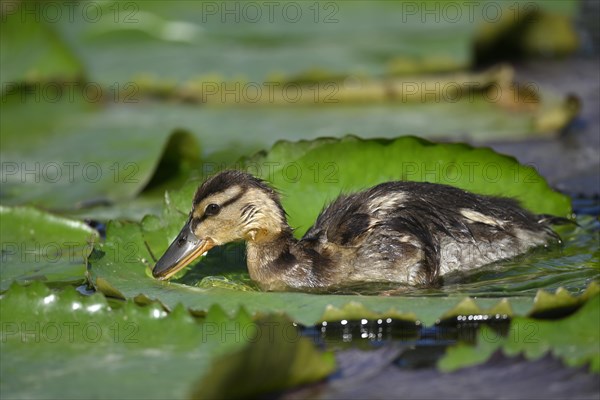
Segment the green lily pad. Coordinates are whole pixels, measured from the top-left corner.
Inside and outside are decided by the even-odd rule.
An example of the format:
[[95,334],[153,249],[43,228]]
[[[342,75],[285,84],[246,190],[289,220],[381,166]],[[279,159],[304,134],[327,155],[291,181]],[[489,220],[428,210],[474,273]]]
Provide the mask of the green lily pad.
[[540,317],[549,313],[551,314],[559,309],[571,310],[580,306],[587,301],[600,293],[600,284],[596,281],[592,281],[583,293],[578,296],[574,296],[567,290],[561,287],[554,293],[550,293],[544,290],[538,291],[534,300],[534,305],[528,316],[536,317]]
[[[1,198],[3,204],[11,205],[32,204],[55,210],[67,210],[130,200],[145,189],[161,195],[166,187],[180,186],[200,163],[200,150],[195,138],[176,123],[162,123],[159,115],[149,115],[134,105],[116,105],[101,107],[98,100],[86,99],[84,92],[75,90],[69,96],[66,91],[60,101],[52,102],[46,99],[36,99],[40,92],[30,94],[16,93],[3,100],[2,137],[2,169],[3,187]],[[29,140],[22,141],[23,132],[27,132]],[[35,114],[40,118],[30,118]]]
[[543,321],[524,317],[517,317],[512,320],[507,337],[502,337],[496,332],[488,328],[482,327],[475,347],[464,344],[460,344],[450,348],[445,356],[438,363],[438,367],[444,371],[451,371],[464,367],[479,364],[486,361],[494,352],[500,349],[507,355],[512,356],[522,354],[529,359],[538,359],[548,352],[561,359],[569,366],[580,366],[587,365],[591,371],[600,372],[600,332],[598,328],[600,324],[600,296],[596,295],[588,300],[578,311],[569,317],[558,320]]
[[[3,34],[12,33],[12,46],[3,47],[3,67],[12,66],[11,79],[30,76],[48,79],[58,67],[60,72],[74,68],[69,61],[77,54],[77,66],[84,65],[87,78],[106,87],[117,84],[150,82],[156,89],[197,82],[217,83],[241,77],[250,82],[310,81],[349,76],[379,76],[423,73],[465,69],[472,64],[474,42],[489,42],[512,27],[525,25],[525,49],[541,50],[564,47],[564,36],[573,37],[568,18],[575,14],[577,8],[571,4],[548,5],[544,2],[521,1],[492,7],[498,18],[490,19],[488,1],[473,5],[458,3],[449,9],[432,3],[409,4],[400,2],[349,2],[335,1],[319,4],[290,2],[228,6],[218,2],[192,7],[185,1],[147,2],[103,3],[92,6],[61,3],[48,7],[36,2],[18,2],[6,7]],[[553,24],[540,23],[557,14],[565,20],[562,37]],[[538,18],[529,18],[533,11]]]
[[0,278],[0,292],[6,291],[12,282],[27,283],[34,281],[42,281],[52,284],[63,283],[82,283],[86,268],[86,260],[98,238],[97,232],[82,222],[61,217],[28,207],[10,207],[0,206],[0,240],[2,248],[2,258]]
[[[332,2],[321,4],[286,2],[271,5],[259,3],[249,6],[242,4],[229,9],[220,1],[192,8],[184,1],[169,2],[138,2],[98,6],[101,16],[92,22],[82,13],[82,7],[76,7],[74,21],[60,20],[56,25],[66,43],[78,53],[86,67],[91,80],[105,84],[147,80],[179,84],[197,80],[209,82],[240,77],[252,82],[277,81],[296,78],[358,74],[381,75],[395,73],[411,73],[454,70],[467,67],[471,60],[470,42],[474,27],[466,20],[436,23],[433,30],[429,24],[423,24],[419,15],[404,13],[402,4],[386,2]],[[409,35],[412,40],[401,40]]]
[[[30,94],[16,93],[3,98],[3,117],[0,121],[3,165],[2,171],[4,186],[1,196],[3,204],[40,204],[47,208],[62,210],[109,202],[128,201],[149,185],[155,192],[168,187],[177,187],[187,178],[209,173],[250,153],[272,145],[275,137],[295,139],[325,136],[339,137],[351,132],[359,132],[363,137],[396,136],[412,132],[429,138],[457,135],[482,135],[479,139],[538,131],[530,113],[512,113],[486,101],[439,103],[348,105],[342,104],[330,107],[202,107],[169,104],[133,103],[124,102],[106,105],[82,90],[63,88],[62,97],[52,102],[42,89]],[[514,174],[515,180],[522,181],[538,178],[533,174],[518,175],[517,171],[504,171],[503,177],[497,177],[498,171],[495,165],[487,163],[485,168],[474,172],[487,174],[492,180],[491,185]],[[327,179],[333,171],[331,161],[321,160],[320,170],[303,170],[304,178]],[[444,164],[451,181],[459,174],[470,175],[470,165],[458,164],[459,172]],[[423,123],[431,115],[437,116],[434,122]],[[29,141],[21,141],[23,132],[27,132]],[[404,172],[424,173],[424,171],[411,169]],[[202,143],[203,155],[197,143]],[[293,173],[293,165],[287,172]]]
[[22,2],[7,2],[2,5],[2,23],[0,27],[0,34],[2,38],[0,45],[0,68],[2,72],[0,80],[2,87],[2,94],[13,91],[24,82],[31,83],[51,81],[52,79],[75,82],[79,80],[83,72],[82,64],[73,51],[61,38],[52,25],[52,21],[44,20],[46,16],[53,20],[58,15],[49,10],[47,15],[42,9],[43,4],[30,1]]
[[[256,360],[267,345],[278,349],[278,354],[267,362],[269,368],[287,370],[286,374],[271,377],[269,388],[285,388],[297,383],[315,381],[327,375],[334,366],[331,354],[321,354],[307,341],[298,337],[290,323],[279,319],[251,320],[243,310],[231,319],[217,307],[211,309],[201,323],[196,322],[181,306],[168,314],[157,304],[141,307],[128,302],[118,309],[111,309],[103,295],[83,296],[70,288],[60,292],[52,291],[38,282],[27,287],[14,286],[0,298],[0,319],[2,326],[2,339],[0,349],[2,353],[0,395],[4,398],[61,398],[65,399],[98,398],[131,399],[135,398],[162,399],[167,398],[186,399],[193,390],[202,390],[195,385],[209,373],[212,378],[212,387],[206,389],[210,393],[221,383],[226,383],[232,372],[244,370],[247,360]],[[238,394],[251,394],[257,388],[246,385]]]
[[[145,218],[141,224],[115,222],[109,223],[106,242],[98,246],[90,260],[89,280],[99,290],[111,296],[134,299],[157,300],[170,309],[180,302],[196,313],[205,313],[213,304],[219,304],[228,312],[234,312],[243,304],[251,313],[272,312],[284,312],[297,322],[310,325],[321,320],[327,309],[338,308],[349,317],[356,314],[347,308],[369,310],[373,313],[392,313],[410,321],[417,319],[427,324],[433,323],[468,295],[477,296],[477,308],[471,307],[478,313],[495,311],[504,314],[525,315],[533,303],[533,297],[538,288],[557,284],[563,276],[570,275],[573,282],[569,289],[587,286],[589,279],[597,279],[598,271],[588,249],[594,245],[593,235],[585,230],[585,226],[574,228],[578,235],[585,235],[590,239],[580,247],[572,246],[569,235],[564,249],[542,250],[530,267],[523,267],[523,259],[507,261],[527,269],[520,274],[530,281],[532,273],[555,278],[538,286],[532,285],[525,290],[517,285],[520,281],[510,268],[505,273],[502,264],[492,266],[487,271],[493,290],[481,291],[485,281],[479,280],[475,286],[456,284],[469,277],[455,277],[439,290],[407,289],[402,297],[319,295],[304,293],[264,293],[245,290],[252,287],[247,275],[243,246],[232,245],[211,252],[170,282],[157,281],[151,277],[151,268],[179,231],[187,215],[196,184],[186,185],[182,191],[167,193],[163,217],[152,216]],[[499,155],[488,149],[476,149],[463,145],[437,145],[413,138],[401,138],[394,141],[366,141],[350,137],[342,140],[333,139],[301,142],[296,144],[280,143],[268,154],[245,160],[246,167],[257,161],[273,166],[285,159],[303,166],[316,159],[326,160],[339,154],[353,155],[358,166],[367,158],[357,149],[362,147],[378,168],[359,170],[348,161],[336,158],[348,171],[339,169],[336,182],[311,182],[309,176],[299,181],[286,183],[289,190],[284,200],[288,210],[295,205],[300,214],[295,220],[311,220],[307,216],[326,196],[321,191],[337,194],[343,188],[365,187],[380,180],[394,179],[394,166],[383,165],[379,160],[397,160],[396,152],[402,152],[410,161],[414,153],[421,156],[420,162],[442,163],[446,160],[479,160],[484,159],[502,166],[511,172],[533,174],[533,170],[520,166],[511,158]],[[568,198],[550,190],[545,182],[536,174],[537,184],[523,184],[515,190],[507,184],[501,190],[505,193],[513,190],[526,196],[533,205],[535,192],[544,199],[538,212],[553,210],[563,215],[570,211]],[[569,257],[580,254],[585,255],[586,263],[576,269],[569,265],[561,269],[544,263],[562,253]],[[274,168],[270,181],[286,185],[282,170]],[[494,191],[480,182],[470,182],[465,178],[465,184],[484,192]],[[307,203],[303,209],[297,204],[303,200],[292,199],[291,190]],[[509,282],[506,286],[493,284],[501,276]],[[511,296],[510,304],[499,302],[498,297]],[[469,311],[459,307],[457,312],[464,314]],[[356,308],[346,304],[358,301]],[[459,154],[451,159],[454,150]],[[570,262],[580,262],[579,257]],[[340,171],[345,171],[344,180]],[[474,274],[485,273],[477,270]]]
[[414,137],[401,137],[394,140],[365,140],[350,136],[339,140],[329,139],[295,143],[280,141],[270,151],[245,160],[244,168],[269,181],[284,194],[283,204],[289,215],[291,226],[298,229],[296,234],[301,235],[312,225],[323,206],[343,192],[357,191],[385,181],[398,180],[425,181],[451,185],[480,194],[504,196],[516,198],[527,208],[535,213],[568,216],[571,212],[570,201],[568,197],[551,189],[543,177],[531,167],[522,166],[515,158],[499,154],[488,148],[477,148],[464,144],[437,144]]
[[487,316],[492,316],[496,315],[503,319],[509,318],[513,316],[513,312],[509,302],[507,299],[502,299],[499,303],[488,309],[482,309],[471,297],[467,297],[453,309],[449,310],[440,317],[438,322],[441,321],[452,319],[462,316],[476,315]]

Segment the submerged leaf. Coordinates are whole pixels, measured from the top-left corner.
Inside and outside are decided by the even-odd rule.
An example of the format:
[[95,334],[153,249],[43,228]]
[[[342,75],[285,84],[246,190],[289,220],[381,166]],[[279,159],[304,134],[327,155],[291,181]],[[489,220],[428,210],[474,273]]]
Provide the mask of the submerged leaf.
[[300,337],[295,326],[285,318],[279,317],[263,318],[257,326],[257,335],[253,342],[237,352],[217,359],[213,362],[211,370],[194,387],[191,398],[196,399],[231,398],[246,398],[277,391],[320,380],[326,377],[335,370],[335,361],[332,353],[323,353],[317,350],[314,345],[309,339]]

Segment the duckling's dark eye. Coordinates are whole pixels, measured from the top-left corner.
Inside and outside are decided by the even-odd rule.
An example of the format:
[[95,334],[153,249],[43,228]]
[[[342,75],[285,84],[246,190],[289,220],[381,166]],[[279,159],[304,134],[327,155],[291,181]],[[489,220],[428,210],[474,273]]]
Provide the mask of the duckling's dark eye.
[[205,215],[208,216],[213,216],[218,214],[220,210],[220,206],[217,204],[212,203],[207,206],[205,210]]

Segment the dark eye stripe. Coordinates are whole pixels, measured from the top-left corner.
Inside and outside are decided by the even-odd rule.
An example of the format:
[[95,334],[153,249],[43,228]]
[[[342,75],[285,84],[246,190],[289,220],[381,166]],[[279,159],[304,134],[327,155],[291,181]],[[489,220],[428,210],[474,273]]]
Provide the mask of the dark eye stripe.
[[242,190],[239,194],[233,197],[221,204],[221,208],[223,208],[237,201],[241,198],[242,198],[246,191],[247,190]]
[[[240,193],[226,201],[221,204],[219,212],[224,208],[234,203],[244,196],[246,190],[242,190]],[[214,214],[209,213],[206,209],[204,213],[201,217],[197,218],[198,223],[202,222],[210,216],[218,214],[218,212]],[[209,204],[208,208],[211,204]]]

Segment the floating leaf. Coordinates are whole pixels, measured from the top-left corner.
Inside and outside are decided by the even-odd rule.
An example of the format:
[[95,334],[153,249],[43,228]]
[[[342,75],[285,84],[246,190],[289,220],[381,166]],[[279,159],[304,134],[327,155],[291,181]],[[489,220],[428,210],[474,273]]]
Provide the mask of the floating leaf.
[[534,299],[534,304],[532,309],[529,313],[529,316],[536,317],[542,316],[548,313],[551,314],[555,313],[559,310],[572,310],[577,308],[591,298],[600,293],[600,286],[597,281],[592,281],[590,284],[582,294],[578,296],[574,296],[563,288],[558,288],[554,294],[548,292],[544,290],[539,290]]
[[469,346],[465,344],[460,344],[449,349],[445,357],[439,361],[438,367],[444,371],[452,371],[456,369],[481,363],[487,360],[498,348],[508,355],[513,356],[523,353],[528,359],[537,359],[550,352],[555,356],[561,358],[568,366],[580,366],[588,364],[590,369],[595,372],[600,372],[600,332],[598,328],[600,324],[600,296],[596,295],[588,300],[577,312],[568,317],[558,320],[538,320],[525,317],[516,317],[512,320],[507,337],[502,337],[496,332],[485,327],[481,327],[476,346]]
[[[254,321],[242,310],[232,319],[218,307],[212,307],[200,323],[195,320],[179,305],[168,314],[156,303],[141,307],[129,302],[113,310],[102,295],[82,296],[71,288],[58,292],[50,290],[42,284],[35,283],[27,287],[15,285],[0,298],[0,321],[2,325],[2,339],[0,346],[2,354],[0,395],[4,398],[72,398],[159,399],[170,398],[185,399],[203,376],[221,372],[222,381],[211,381],[213,390],[228,377],[228,372],[243,371],[248,373],[245,355],[258,362],[270,349],[277,348],[278,352],[266,360],[265,365],[286,372],[275,379],[275,374],[270,370],[270,384],[262,387],[283,389],[295,384],[322,378],[333,369],[332,355],[318,353],[311,343],[305,339],[300,339],[293,326],[279,318]],[[240,395],[255,393],[256,388],[248,379],[245,386],[233,385]],[[282,333],[288,337],[295,341],[283,341]]]
[[[502,299],[494,306],[488,309],[483,309],[478,305],[475,302],[472,298],[467,297],[452,309],[447,311],[440,317],[438,322],[441,321],[453,319],[462,316],[483,316],[482,320],[487,320],[487,317],[499,316],[499,318],[505,319],[513,316],[513,312],[509,302],[507,299]],[[476,320],[480,320],[480,318],[476,318]]]
[[413,312],[409,313],[400,313],[393,309],[390,309],[383,312],[374,312],[359,302],[352,301],[339,308],[329,305],[325,310],[323,315],[318,322],[325,321],[355,320],[368,319],[375,320],[383,318],[392,318],[410,322],[416,322],[416,316]]
[[[171,121],[162,123],[160,115],[150,115],[134,104],[122,104],[104,107],[99,98],[94,99],[86,98],[84,92],[72,89],[54,102],[43,97],[39,92],[14,94],[3,100],[3,110],[7,116],[1,120],[2,138],[2,175],[3,181],[2,202],[9,205],[22,204],[34,204],[48,209],[65,210],[110,204],[116,201],[130,200],[144,189],[158,191],[160,196],[166,187],[179,186],[200,163],[200,150],[195,138],[180,126]],[[22,141],[23,132],[27,132],[29,140]],[[30,119],[30,115],[44,116]]]
[[551,189],[543,177],[531,167],[523,166],[514,158],[496,153],[488,148],[477,148],[464,144],[437,144],[414,137],[401,137],[394,140],[365,140],[350,136],[339,140],[327,139],[295,143],[283,141],[277,143],[270,151],[245,160],[243,167],[269,181],[284,194],[283,204],[290,217],[291,226],[298,229],[296,234],[302,234],[312,225],[324,204],[338,196],[340,192],[353,192],[385,181],[400,180],[423,181],[453,185],[476,193],[517,198],[527,208],[536,213],[566,216],[571,212],[570,201],[568,197]]
[[[151,269],[181,228],[188,212],[196,183],[192,183],[179,192],[168,192],[163,217],[149,216],[139,224],[112,222],[108,227],[106,242],[98,246],[90,262],[89,274],[90,282],[98,289],[109,295],[157,300],[170,309],[180,301],[195,313],[205,313],[213,304],[219,304],[228,312],[233,312],[243,305],[250,313],[285,312],[296,322],[310,326],[322,319],[327,307],[343,308],[337,317],[354,315],[362,307],[378,315],[388,312],[416,318],[427,324],[431,324],[471,292],[463,290],[456,277],[449,280],[450,285],[437,290],[406,288],[406,296],[394,297],[326,295],[317,295],[305,293],[268,293],[231,290],[214,287],[229,282],[226,286],[241,284],[246,288],[252,287],[247,274],[243,246],[235,244],[212,251],[198,261],[194,267],[185,270],[171,282],[158,281],[152,278]],[[347,168],[342,180],[341,168],[337,183],[312,183],[309,179],[285,183],[278,169],[274,169],[272,180],[288,188],[285,204],[293,220],[310,220],[309,211],[322,205],[328,192],[337,194],[342,189],[362,187],[394,177],[394,166],[379,165],[380,160],[394,160],[391,154],[395,151],[408,158],[421,156],[422,162],[461,159],[470,160],[473,154],[477,157],[500,163],[517,171],[533,171],[517,164],[513,159],[495,154],[490,149],[476,149],[463,145],[437,145],[413,138],[401,138],[394,141],[378,140],[366,141],[350,137],[342,140],[333,139],[296,143],[280,143],[267,155],[262,155],[245,161],[246,166],[258,160],[270,166],[286,158],[305,166],[311,160],[326,160],[338,154],[345,154],[360,166],[365,159],[359,148],[363,148],[377,168],[364,168],[360,171],[348,161],[339,160]],[[525,297],[521,297],[521,290],[508,291],[505,285],[481,294],[480,286],[474,286],[478,305],[471,307],[473,312],[511,315],[513,309],[516,315],[524,315],[531,307],[533,295],[539,286],[530,288]],[[515,191],[524,195],[533,204],[535,192],[546,200],[545,209],[537,209],[538,213],[550,209],[566,213],[569,209],[568,199],[550,190],[538,175],[539,182],[514,189],[507,182],[503,192]],[[577,281],[579,285],[589,276],[597,276],[597,270],[581,267],[581,269],[547,267],[540,261],[532,266],[537,274],[556,277],[566,274],[579,277]],[[495,265],[487,272],[493,276],[487,279],[493,282],[502,276],[501,265]],[[465,180],[465,185],[472,185],[482,191],[492,191],[500,189]],[[573,250],[556,250],[557,254],[579,254],[580,248]],[[511,295],[510,305],[496,298]],[[516,279],[512,270],[506,270],[506,279]],[[451,295],[447,297],[414,297],[415,293],[422,296]],[[343,307],[351,300],[361,305]],[[517,262],[520,267],[527,255]],[[291,196],[292,189],[298,196]],[[479,285],[485,280],[477,279]],[[473,274],[482,274],[483,269]]]
[[98,240],[97,232],[82,222],[61,217],[29,207],[10,207],[0,206],[0,234],[2,250],[2,257],[0,287],[0,292],[6,291],[12,282],[27,283],[38,280],[51,284],[62,283],[81,283],[84,278],[86,260],[93,247],[94,242]]
[[273,7],[261,3],[251,7],[241,6],[231,15],[222,3],[208,4],[198,8],[190,8],[188,2],[143,2],[117,7],[99,6],[101,17],[94,21],[87,20],[82,12],[76,12],[74,21],[60,20],[57,28],[87,66],[90,79],[108,86],[116,82],[147,82],[161,88],[170,84],[182,84],[199,81],[215,84],[231,78],[242,77],[253,83],[345,76],[353,74],[386,75],[390,73],[412,73],[462,69],[468,66],[471,58],[470,43],[474,26],[467,20],[437,23],[434,30],[422,22],[419,16],[405,13],[403,4],[385,2],[365,3],[333,2],[315,5],[289,2],[278,4]]
[[53,10],[58,13],[50,16],[49,11],[44,12],[43,3],[38,3],[31,1],[7,2],[2,5],[2,23],[0,27],[0,35],[3,39],[0,43],[0,59],[2,94],[16,90],[20,84],[26,82],[30,84],[54,80],[78,82],[83,72],[82,64],[75,54],[61,38],[52,23],[61,18],[62,12],[58,7]]

